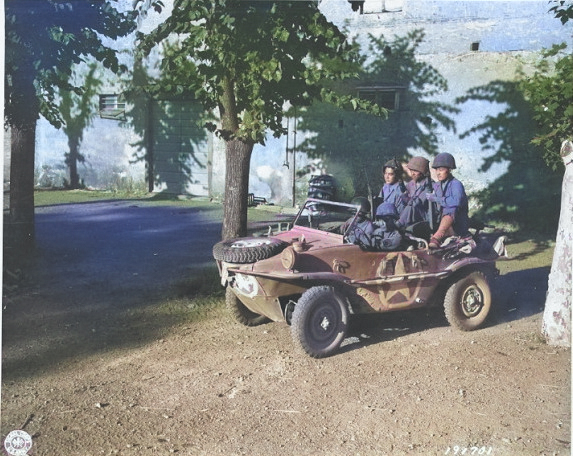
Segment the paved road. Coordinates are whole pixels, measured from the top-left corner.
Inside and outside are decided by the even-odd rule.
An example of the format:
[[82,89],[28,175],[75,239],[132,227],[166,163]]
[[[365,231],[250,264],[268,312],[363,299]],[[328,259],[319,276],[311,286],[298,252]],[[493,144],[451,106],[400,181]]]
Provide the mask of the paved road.
[[144,202],[115,201],[94,203],[62,205],[38,208],[36,212],[36,237],[39,256],[33,270],[34,280],[54,290],[66,291],[76,287],[84,288],[86,293],[99,293],[106,289],[123,290],[127,292],[132,288],[151,289],[183,279],[194,269],[200,269],[213,264],[211,253],[213,245],[220,240],[222,211],[206,207],[185,208],[170,206],[158,206]]

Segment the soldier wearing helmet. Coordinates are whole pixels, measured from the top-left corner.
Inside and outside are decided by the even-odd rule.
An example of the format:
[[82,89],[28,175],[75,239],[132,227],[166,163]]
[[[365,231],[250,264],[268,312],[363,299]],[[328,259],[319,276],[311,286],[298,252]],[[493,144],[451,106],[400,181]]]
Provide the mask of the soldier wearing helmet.
[[430,241],[430,248],[438,248],[446,237],[455,235],[460,236],[464,236],[468,234],[469,223],[468,206],[468,201],[463,184],[452,175],[452,170],[457,168],[454,157],[448,153],[440,153],[434,159],[431,167],[435,170],[438,181],[434,183],[433,187],[434,193],[429,193],[426,195],[428,200],[437,203],[440,223],[437,230],[433,235]]
[[370,205],[367,199],[363,197],[358,197],[353,199],[351,203],[359,207],[356,217],[353,217],[343,224],[341,231],[345,236],[347,242],[356,244],[366,250],[386,251],[398,249],[402,242],[402,236],[398,229],[397,224],[398,215],[395,206],[390,202],[383,203],[377,208],[376,215],[376,221],[372,222],[368,217],[370,209]]
[[371,206],[369,200],[365,197],[354,197],[350,203],[358,207],[358,211],[355,216],[352,217],[342,224],[340,228],[340,233],[344,234],[347,241],[362,246],[360,247],[370,248],[371,236],[374,230],[374,226],[370,218]]
[[400,223],[404,226],[408,226],[423,221],[428,221],[428,205],[426,197],[426,193],[432,188],[432,184],[429,171],[429,160],[421,156],[417,156],[410,159],[407,165],[408,172],[413,179],[406,184],[406,192],[401,196],[404,207],[400,214]]
[[399,162],[395,158],[385,163],[383,170],[383,176],[385,183],[382,188],[378,197],[378,201],[386,203],[392,203],[397,209],[398,213],[402,211],[404,207],[403,199],[400,197],[407,191],[402,179],[403,169]]
[[376,211],[376,219],[374,223],[375,228],[371,236],[371,246],[373,250],[382,251],[397,250],[402,243],[403,238],[399,230],[398,213],[394,204],[387,202],[380,204]]
[[371,206],[369,201],[366,197],[362,197],[358,196],[360,197],[355,197],[352,199],[351,204],[358,206],[359,206],[358,215],[359,218],[364,219],[362,218],[367,218],[371,211]]
[[389,202],[385,202],[378,207],[376,211],[376,220],[385,220],[389,219],[398,220],[399,216],[396,206]]

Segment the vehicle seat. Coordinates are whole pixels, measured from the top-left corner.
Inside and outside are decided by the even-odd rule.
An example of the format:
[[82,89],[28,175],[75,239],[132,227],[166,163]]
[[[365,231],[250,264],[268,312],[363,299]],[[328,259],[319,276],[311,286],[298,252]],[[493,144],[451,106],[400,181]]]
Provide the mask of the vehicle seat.
[[431,228],[429,222],[425,221],[421,221],[408,226],[405,229],[406,233],[408,233],[415,237],[425,239],[423,240],[429,241],[433,233]]

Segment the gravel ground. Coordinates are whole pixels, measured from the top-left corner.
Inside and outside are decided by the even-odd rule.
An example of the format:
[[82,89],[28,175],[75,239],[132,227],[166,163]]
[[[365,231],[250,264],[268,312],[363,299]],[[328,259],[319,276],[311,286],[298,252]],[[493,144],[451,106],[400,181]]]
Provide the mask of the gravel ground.
[[[194,298],[182,297],[177,283],[212,266],[211,247],[220,237],[220,211],[209,208],[182,208],[127,202],[41,207],[37,213],[38,254],[19,287],[5,287],[3,305],[2,398],[1,436],[22,428],[33,437],[32,455],[169,454],[194,455],[408,455],[413,454],[570,455],[571,416],[570,349],[548,347],[539,335],[550,262],[548,251],[532,252],[527,262],[501,264],[502,274],[494,286],[495,310],[486,328],[465,334],[449,327],[439,310],[355,318],[343,350],[330,358],[315,360],[295,350],[287,324],[272,323],[248,329],[230,320],[219,295],[209,305],[197,306]],[[168,306],[163,305],[166,295],[175,297]]]

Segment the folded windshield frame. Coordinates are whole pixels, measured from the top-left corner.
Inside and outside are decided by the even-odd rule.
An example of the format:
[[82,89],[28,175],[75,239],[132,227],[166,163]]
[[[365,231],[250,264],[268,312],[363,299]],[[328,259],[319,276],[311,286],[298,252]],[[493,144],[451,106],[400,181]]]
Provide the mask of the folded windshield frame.
[[353,221],[349,223],[347,229],[351,226],[360,208],[360,206],[344,203],[314,199],[308,199],[297,215],[294,222],[294,226],[317,229],[323,231],[332,231],[332,227],[337,225],[340,226],[349,220]]

